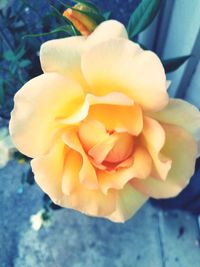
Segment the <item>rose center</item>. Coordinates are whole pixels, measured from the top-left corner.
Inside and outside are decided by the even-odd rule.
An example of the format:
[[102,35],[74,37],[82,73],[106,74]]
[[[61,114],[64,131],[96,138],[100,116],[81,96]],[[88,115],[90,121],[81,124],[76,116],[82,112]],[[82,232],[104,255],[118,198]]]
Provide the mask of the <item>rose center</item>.
[[112,130],[107,131],[105,127],[101,122],[94,120],[84,120],[81,124],[79,128],[78,134],[83,147],[88,156],[92,159],[95,164],[101,164],[105,165],[114,164],[118,164],[124,161],[130,157],[133,153],[135,140],[133,136],[128,133],[119,133],[114,130],[110,131]]

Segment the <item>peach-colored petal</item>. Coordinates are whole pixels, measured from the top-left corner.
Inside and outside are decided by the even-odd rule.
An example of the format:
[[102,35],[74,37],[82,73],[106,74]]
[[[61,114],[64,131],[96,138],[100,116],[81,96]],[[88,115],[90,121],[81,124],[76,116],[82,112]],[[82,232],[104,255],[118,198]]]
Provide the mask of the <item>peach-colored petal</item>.
[[86,41],[85,49],[87,50],[96,45],[112,38],[116,38],[118,37],[128,39],[128,35],[126,29],[123,24],[115,20],[109,20],[104,22],[103,22],[96,28],[94,32],[89,35]]
[[101,104],[115,105],[124,106],[132,106],[134,103],[133,99],[130,98],[124,94],[119,92],[112,92],[110,93],[102,96],[98,96],[91,94],[87,94],[86,99],[87,97],[90,104],[90,105]]
[[132,217],[138,210],[148,199],[148,197],[147,197],[141,193],[135,190],[131,185],[127,184],[123,189],[118,192],[117,207],[115,211],[110,215],[106,217],[108,219],[112,221],[117,222],[119,223],[124,222]]
[[82,167],[82,160],[80,154],[72,150],[67,156],[66,160],[64,173],[62,185],[62,189],[65,194],[69,194],[67,198],[63,198],[60,204],[68,207],[73,208],[89,215],[96,216],[104,216],[108,215],[114,211],[116,207],[116,193],[114,190],[109,192],[106,196],[99,190],[91,190],[87,189],[84,185],[80,184],[79,179],[79,173]]
[[100,24],[95,30],[88,38],[81,36],[76,36],[58,39],[48,41],[42,44],[40,51],[40,59],[42,70],[45,72],[57,72],[62,74],[66,74],[70,77],[72,77],[77,80],[83,85],[87,88],[87,84],[85,82],[81,72],[81,56],[84,51],[97,44],[113,37],[119,37],[128,38],[126,30],[123,24],[114,20],[110,20]]
[[84,83],[83,78],[81,71],[81,55],[84,48],[85,42],[85,38],[81,36],[74,37],[70,37],[59,39],[51,40],[46,42],[42,44],[40,51],[40,59],[41,65],[43,72],[56,72],[67,76],[79,81],[79,82]]
[[112,163],[119,163],[129,158],[133,153],[133,152],[135,145],[135,140],[133,136],[127,133],[119,133],[115,132],[109,137],[115,137],[116,139],[116,140],[112,149],[110,150],[105,159],[105,161]]
[[169,103],[163,110],[156,113],[150,113],[149,116],[150,116],[161,122],[166,123],[167,123],[179,126],[183,128],[191,134],[198,143],[199,149],[199,151],[198,156],[200,153],[200,113],[198,109],[198,108],[183,100],[179,99],[170,99]]
[[109,135],[106,130],[103,124],[100,122],[99,121],[86,119],[86,120],[83,121],[79,126],[78,134],[83,147],[87,151],[100,142],[101,142],[109,137]]
[[98,189],[99,186],[95,170],[84,151],[76,132],[72,130],[71,131],[67,131],[64,135],[63,133],[63,139],[66,144],[72,149],[76,151],[81,155],[82,159],[82,166],[80,172],[79,177],[81,184],[85,185],[87,188],[92,189]]
[[109,136],[108,134],[108,137],[105,139],[99,142],[91,148],[88,152],[88,153],[94,160],[97,164],[99,164],[103,162],[111,150],[112,150],[118,139],[118,137],[114,135]]
[[11,114],[10,129],[10,133],[17,148],[24,154],[30,157],[35,157],[44,153],[49,147],[56,130],[57,131],[63,127],[56,119],[56,117],[63,116],[67,117],[74,113],[83,101],[84,95],[80,86],[72,80],[62,75],[54,73],[48,73],[39,76],[26,83],[16,94],[14,100],[15,102],[14,109]]
[[79,177],[79,173],[81,168],[81,162],[82,164],[81,156],[76,152],[72,150],[66,155],[63,171],[62,182],[62,192],[66,195],[68,196],[74,192],[77,188],[78,187],[80,187]]
[[68,150],[68,149],[64,143],[61,139],[57,139],[48,153],[42,156],[39,156],[32,160],[31,163],[32,169],[34,173],[35,177],[35,179],[38,184],[46,194],[48,194],[53,201],[58,202],[60,199],[62,195],[61,189],[62,177],[65,156]]
[[106,41],[94,46],[82,55],[82,60],[81,62],[83,74],[90,86],[90,91],[96,95],[104,95],[110,92],[120,92],[125,94],[131,98],[137,103],[141,105],[146,110],[156,111],[160,110],[166,106],[168,102],[168,97],[166,89],[166,79],[163,67],[158,57],[152,52],[148,51],[144,51],[136,44],[128,40],[121,38],[115,38]]
[[165,180],[169,171],[171,167],[171,159],[166,157],[161,153],[160,152],[165,142],[165,134],[164,130],[160,124],[156,121],[148,117],[144,117],[144,126],[143,130],[142,135],[144,138],[146,145],[147,148],[153,160],[153,167],[151,175],[152,175],[156,178],[160,179]]
[[194,171],[195,161],[197,153],[197,144],[193,138],[183,129],[179,127],[167,124],[166,123],[163,127],[166,133],[166,139],[164,148],[162,149],[162,153],[168,157],[172,159],[172,166],[165,181],[153,179],[155,178],[151,177],[145,180],[134,179],[130,182],[136,189],[149,196],[156,198],[166,198],[176,196],[188,183]]
[[91,94],[87,94],[84,102],[77,111],[70,116],[66,118],[61,117],[57,119],[62,123],[67,124],[75,124],[81,121],[87,117],[89,110],[90,106],[92,105],[103,104],[125,106],[132,106],[134,103],[132,99],[121,93],[116,92],[112,92],[108,94],[103,96],[96,96]]
[[139,135],[143,127],[143,118],[141,109],[138,105],[128,106],[124,106],[104,105],[94,105],[90,107],[90,108],[88,116],[89,119],[97,120],[104,124],[106,128],[109,132],[114,130],[118,132],[127,132],[133,135]]
[[133,164],[129,167],[125,168],[120,168],[114,172],[112,172],[98,171],[97,176],[98,174],[98,179],[100,187],[104,194],[108,194],[107,193],[110,188],[117,189],[122,189],[128,181],[135,177],[137,178],[144,179],[148,177],[151,171],[151,159],[149,155],[145,149],[141,147],[137,147],[135,151],[133,156],[134,158]]
[[[116,163],[120,162],[128,158],[131,154],[133,150],[134,141],[132,136],[126,133],[116,133],[116,132],[110,135],[110,134],[104,132],[98,131],[94,132],[99,128],[95,128],[93,132],[93,127],[90,127],[90,132],[89,129],[83,133],[82,134],[82,139],[80,135],[80,138],[83,142],[83,146],[90,149],[88,149],[88,153],[94,160],[97,164],[101,164],[104,160],[109,162]],[[84,136],[84,141],[83,139]]]

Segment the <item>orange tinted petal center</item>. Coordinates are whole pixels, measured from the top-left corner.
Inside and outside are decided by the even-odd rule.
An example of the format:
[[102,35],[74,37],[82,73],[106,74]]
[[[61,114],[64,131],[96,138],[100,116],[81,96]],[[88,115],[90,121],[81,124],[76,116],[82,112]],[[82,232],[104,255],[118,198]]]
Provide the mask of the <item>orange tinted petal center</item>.
[[78,135],[84,149],[87,154],[92,160],[94,163],[103,165],[107,168],[111,166],[115,166],[123,162],[129,158],[133,154],[135,139],[131,134],[127,133],[119,133],[113,130],[114,131],[107,130],[101,122],[93,120],[85,120],[80,124]]

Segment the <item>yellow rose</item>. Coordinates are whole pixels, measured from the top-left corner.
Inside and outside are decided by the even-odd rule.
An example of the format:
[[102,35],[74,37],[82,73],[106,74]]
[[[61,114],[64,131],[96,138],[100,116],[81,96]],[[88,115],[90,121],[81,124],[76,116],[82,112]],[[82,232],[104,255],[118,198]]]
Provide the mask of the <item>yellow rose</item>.
[[76,209],[89,215],[104,217],[116,222],[123,222],[131,217],[149,197],[160,198],[172,197],[178,194],[187,184],[194,171],[194,166],[197,155],[197,143],[200,137],[200,118],[199,111],[187,102],[168,98],[165,72],[159,58],[152,51],[144,51],[136,44],[128,39],[126,30],[122,24],[113,20],[102,22],[88,38],[79,36],[49,41],[42,45],[40,53],[41,65],[44,73],[26,83],[15,96],[15,104],[10,123],[10,133],[18,149],[27,156],[34,158],[31,163],[36,180],[44,192],[48,194],[55,203],[64,207]]

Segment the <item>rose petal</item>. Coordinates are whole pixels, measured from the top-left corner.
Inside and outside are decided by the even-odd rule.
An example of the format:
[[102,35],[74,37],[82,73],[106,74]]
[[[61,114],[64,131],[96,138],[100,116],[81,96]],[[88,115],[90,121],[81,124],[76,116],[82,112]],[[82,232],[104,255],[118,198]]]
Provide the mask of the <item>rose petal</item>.
[[148,199],[148,197],[137,191],[131,186],[128,183],[123,189],[119,191],[118,195],[117,208],[112,214],[106,217],[108,219],[112,221],[120,223],[120,222],[124,222],[132,217],[138,210]]
[[95,105],[91,106],[89,111],[88,118],[90,119],[97,120],[104,124],[106,128],[109,132],[114,130],[118,132],[127,132],[133,135],[139,135],[143,127],[143,118],[141,109],[138,105],[128,106],[122,106],[106,105],[102,105],[98,104],[100,105]]
[[86,98],[87,98],[90,104],[90,105],[101,104],[115,105],[124,106],[133,106],[134,102],[132,99],[122,93],[118,92],[112,92],[103,96],[98,96],[90,94],[87,94]]
[[85,185],[87,188],[92,189],[98,189],[99,186],[95,170],[84,151],[82,146],[77,135],[75,131],[71,130],[73,131],[69,131],[64,134],[63,135],[63,139],[66,144],[72,149],[76,151],[81,155],[82,159],[82,165],[79,176],[80,182],[80,183]]
[[120,23],[114,20],[110,20],[102,23],[98,26],[95,30],[87,39],[82,36],[76,36],[58,39],[48,41],[42,44],[40,51],[40,58],[42,70],[45,72],[57,72],[62,74],[66,74],[70,77],[72,77],[80,82],[87,89],[87,85],[84,80],[81,72],[80,63],[81,59],[81,55],[84,51],[97,44],[113,37],[121,37],[128,38],[126,30],[124,26]]
[[90,92],[96,95],[104,95],[110,92],[120,92],[125,94],[134,100],[135,102],[139,104],[146,110],[158,111],[168,104],[168,97],[166,89],[166,79],[163,67],[158,57],[152,52],[148,51],[144,51],[136,44],[128,40],[120,38],[114,38],[116,39],[111,39],[94,46],[82,55],[82,62],[81,60],[83,74],[90,86]]
[[73,79],[77,80],[85,85],[81,71],[81,54],[84,49],[85,41],[85,37],[79,36],[74,37],[70,37],[59,39],[51,40],[46,42],[42,44],[40,51],[40,59],[41,65],[43,72],[55,72],[66,75],[73,78]]
[[96,216],[104,216],[108,215],[114,211],[116,207],[116,193],[114,190],[109,192],[106,197],[100,190],[91,190],[87,189],[84,185],[80,184],[79,179],[79,173],[82,167],[82,160],[80,154],[74,151],[71,151],[66,158],[64,175],[63,178],[62,189],[65,194],[68,194],[67,201],[64,197],[62,203],[61,201],[61,205],[73,208],[89,215]]
[[78,135],[80,139],[82,145],[87,152],[93,147],[100,142],[107,139],[109,136],[103,124],[100,122],[99,121],[86,119],[79,125]]
[[169,171],[171,167],[171,159],[168,158],[161,153],[160,152],[165,142],[165,134],[164,130],[160,124],[156,121],[148,117],[144,117],[144,127],[142,133],[142,135],[144,138],[146,146],[152,158],[153,162],[153,167],[151,175],[152,175],[156,178],[160,179],[165,180]]
[[87,94],[85,98],[85,100],[81,107],[74,113],[70,117],[66,118],[59,118],[59,121],[65,124],[76,124],[76,123],[81,121],[87,117],[89,109],[91,105],[102,104],[125,106],[132,106],[134,103],[132,99],[121,93],[116,92],[112,92],[104,96],[96,96],[91,94]]
[[53,201],[58,202],[61,198],[62,194],[61,190],[62,176],[65,156],[68,150],[66,146],[62,140],[61,139],[57,139],[57,140],[53,145],[50,151],[46,154],[42,156],[39,156],[32,160],[31,163],[32,169],[34,173],[35,179],[38,184],[46,194],[48,194]]
[[128,181],[135,177],[137,178],[144,179],[148,177],[150,173],[151,169],[151,159],[149,155],[145,149],[141,147],[137,147],[133,156],[134,158],[133,164],[129,167],[125,168],[120,168],[114,172],[110,172],[100,171],[97,172],[99,184],[103,193],[107,194],[109,189],[111,188],[116,189],[122,189]]
[[170,99],[169,103],[163,110],[156,113],[150,113],[149,116],[150,116],[161,122],[166,123],[173,124],[179,126],[183,128],[191,134],[198,143],[199,149],[198,148],[199,152],[198,155],[200,155],[200,113],[198,109],[198,108],[183,100],[179,99]]
[[[127,133],[116,133],[116,132],[110,135],[107,133],[106,135],[104,132],[102,136],[100,136],[100,133],[95,134],[95,131],[93,134],[93,130],[91,127],[91,135],[88,130],[88,135],[85,139],[86,143],[88,143],[87,139],[88,140],[90,140],[90,136],[92,141],[93,140],[97,141],[93,146],[92,145],[88,151],[88,154],[92,157],[97,164],[101,164],[104,160],[108,162],[114,163],[118,163],[128,158],[131,154],[133,150],[134,142],[133,137]],[[99,136],[100,138],[98,139],[95,138]]]
[[113,148],[116,143],[118,139],[117,137],[113,135],[111,136],[108,135],[108,136],[109,137],[104,140],[99,142],[88,151],[88,153],[94,160],[97,164],[98,164],[102,163],[105,159],[106,157]]
[[106,162],[115,163],[119,163],[129,158],[133,153],[135,145],[135,138],[131,135],[127,133],[118,133],[116,132],[112,134],[111,133],[110,138],[112,137],[116,138],[116,140],[112,148],[107,155],[105,159]]
[[134,179],[130,182],[136,189],[149,196],[156,198],[166,198],[176,196],[188,183],[194,171],[195,161],[197,153],[197,145],[194,139],[183,129],[179,127],[165,124],[163,127],[166,133],[166,140],[165,145],[162,151],[166,156],[172,158],[172,167],[165,181],[153,179],[155,178],[151,177],[145,180]]
[[103,22],[96,28],[94,32],[89,35],[86,41],[86,44],[85,49],[87,50],[93,46],[110,39],[113,38],[119,37],[123,38],[128,39],[128,35],[126,29],[123,24],[115,20],[109,20],[104,22]]
[[53,73],[49,73],[38,76],[26,83],[16,94],[14,100],[15,102],[14,109],[11,114],[10,129],[10,133],[15,144],[19,151],[30,157],[35,157],[46,152],[50,145],[55,132],[64,127],[55,119],[63,114],[66,118],[67,117],[74,113],[83,101],[84,95],[80,86],[72,80],[62,75]]
[[76,152],[72,150],[66,155],[63,171],[62,182],[62,192],[66,195],[68,196],[74,192],[75,192],[78,187],[80,187],[79,177],[79,173],[82,166],[81,167],[82,161],[81,156]]

